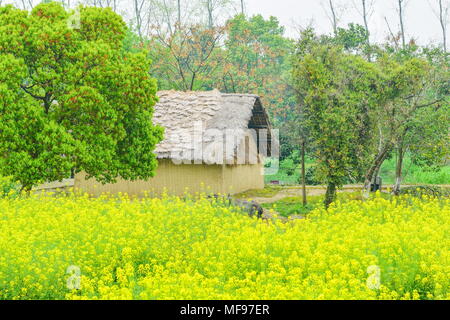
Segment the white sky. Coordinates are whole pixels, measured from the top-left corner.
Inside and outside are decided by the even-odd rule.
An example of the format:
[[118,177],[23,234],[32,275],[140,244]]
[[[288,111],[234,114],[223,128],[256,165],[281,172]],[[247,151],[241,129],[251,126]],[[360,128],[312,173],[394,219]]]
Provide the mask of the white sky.
[[[286,29],[286,36],[297,37],[299,26],[305,27],[312,23],[318,33],[331,33],[332,27],[327,14],[329,0],[245,0],[247,15],[261,14],[266,18],[272,15],[278,18],[280,22]],[[413,37],[418,43],[425,45],[432,42],[442,44],[442,32],[437,15],[437,6],[438,0],[404,0],[408,3],[405,12],[405,30],[408,38]],[[369,26],[371,34],[371,41],[383,42],[388,34],[388,29],[385,21],[386,17],[393,32],[397,34],[399,27],[397,8],[397,0],[373,0],[374,4],[373,13],[369,21]],[[345,27],[351,22],[363,24],[362,17],[355,8],[354,4],[361,6],[361,0],[333,0],[340,17],[339,26]],[[122,14],[129,18],[134,14],[132,0],[117,0],[124,6]],[[20,6],[22,5],[22,0],[0,0],[3,4],[14,2]],[[240,0],[234,0],[236,11],[240,11]],[[450,9],[450,0],[443,0],[444,6]],[[70,0],[72,4],[79,2],[89,2],[89,0]],[[30,0],[34,3],[38,3],[42,0]],[[181,0],[190,3],[191,0]],[[450,16],[448,20],[450,24]]]
[[[329,2],[324,0],[246,0],[247,7],[246,10],[248,15],[261,14],[266,18],[272,15],[278,18],[281,24],[286,27],[286,35],[294,37],[297,35],[297,26],[305,27],[312,21],[314,26],[319,33],[330,33],[332,30],[332,26],[325,10],[325,5]],[[421,44],[428,44],[431,42],[442,42],[442,36],[439,21],[433,12],[430,3],[436,7],[437,0],[410,0],[407,4],[405,15],[405,30],[408,37],[413,37]],[[384,17],[388,19],[391,29],[395,34],[399,29],[398,17],[396,9],[397,0],[374,0],[374,12],[369,22],[369,26],[371,34],[371,41],[383,41],[388,33],[388,29]],[[341,19],[339,26],[344,27],[351,22],[355,22],[363,25],[363,20],[354,7],[353,3],[359,4],[361,0],[333,0],[340,5]],[[445,0],[444,3],[448,6],[450,0]]]

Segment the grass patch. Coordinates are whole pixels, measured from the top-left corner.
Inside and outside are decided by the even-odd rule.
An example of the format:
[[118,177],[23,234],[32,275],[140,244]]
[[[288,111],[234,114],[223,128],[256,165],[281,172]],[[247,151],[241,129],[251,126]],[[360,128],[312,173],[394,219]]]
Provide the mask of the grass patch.
[[233,195],[233,197],[241,199],[245,198],[260,197],[265,197],[269,198],[275,196],[278,192],[282,190],[283,188],[282,186],[272,185],[267,185],[262,189],[256,189],[250,190],[240,193]]
[[[403,174],[403,184],[448,184],[450,180],[450,166],[446,166],[435,169],[428,168],[419,166],[415,164],[411,161],[410,157],[405,157],[404,161]],[[383,180],[383,184],[393,184],[395,180],[395,165],[396,161],[395,157],[390,158],[392,159],[387,159],[383,164],[380,170],[380,175]]]
[[[263,208],[268,209],[272,209],[277,212],[282,216],[287,217],[291,215],[301,215],[305,216],[314,209],[319,208],[324,208],[323,201],[324,203],[324,195],[317,195],[315,196],[308,196],[307,199],[308,203],[304,206],[302,203],[302,197],[300,196],[286,197],[280,200],[276,201],[272,203],[267,203],[261,204]],[[339,192],[337,195],[337,201],[344,202],[355,200],[362,200],[362,196],[360,192]],[[381,193],[381,197],[387,199],[391,198],[391,195],[387,193]]]
[[315,203],[318,201],[312,201],[304,206],[302,203],[302,197],[287,197],[272,203],[264,203],[260,205],[266,209],[272,209],[277,212],[282,216],[287,217],[291,215],[302,215],[306,216],[310,211],[318,207],[320,203]]

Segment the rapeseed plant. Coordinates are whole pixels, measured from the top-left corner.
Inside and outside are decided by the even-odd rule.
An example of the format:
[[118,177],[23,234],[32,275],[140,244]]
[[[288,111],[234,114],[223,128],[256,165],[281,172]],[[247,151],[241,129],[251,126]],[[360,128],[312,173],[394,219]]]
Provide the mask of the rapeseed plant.
[[[250,218],[238,209],[221,205],[203,196],[178,198],[174,197],[131,199],[125,194],[116,197],[106,196],[91,198],[86,195],[73,194],[66,196],[36,195],[25,198],[0,198],[0,299],[450,299],[450,200],[425,197],[402,196],[394,199],[385,199],[378,195],[366,201],[352,200],[333,203],[328,210],[319,208],[312,211],[307,218],[286,223]],[[67,272],[78,269],[80,274]]]

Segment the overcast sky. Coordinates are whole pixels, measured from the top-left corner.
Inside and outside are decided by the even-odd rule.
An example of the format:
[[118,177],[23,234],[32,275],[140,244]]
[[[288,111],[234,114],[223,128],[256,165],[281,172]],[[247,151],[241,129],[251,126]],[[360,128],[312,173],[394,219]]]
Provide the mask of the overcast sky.
[[[280,22],[286,29],[286,36],[297,37],[299,27],[305,27],[312,24],[319,33],[332,33],[332,26],[327,13],[329,0],[245,0],[247,15],[261,14],[266,18],[272,15],[278,18]],[[405,21],[405,30],[408,38],[414,37],[422,46],[430,43],[442,43],[442,33],[437,14],[437,4],[439,0],[406,0]],[[369,21],[369,25],[372,41],[384,41],[389,33],[385,18],[387,19],[393,32],[397,33],[399,29],[399,22],[397,11],[397,0],[373,0],[374,4],[372,16]],[[352,21],[363,25],[363,18],[353,4],[361,5],[361,0],[332,0],[336,5],[336,10],[340,18],[339,26],[345,27]],[[127,20],[134,15],[133,0],[119,0],[120,12]],[[29,0],[0,0],[3,4],[14,2],[20,7]],[[235,6],[235,12],[240,11],[239,0],[234,0]],[[89,0],[70,0],[71,5],[80,2],[89,2]],[[450,8],[450,0],[443,0],[444,6]],[[31,0],[35,4],[42,0]],[[188,2],[192,0],[181,0]],[[103,0],[106,4],[107,0]]]
[[[325,10],[324,5],[329,1],[319,0],[247,0],[247,14],[251,15],[259,13],[265,17],[274,16],[278,18],[282,25],[286,26],[286,35],[293,36],[297,35],[296,28],[299,25],[305,28],[311,21],[319,33],[330,33],[332,30],[332,26]],[[441,31],[439,21],[433,12],[430,3],[436,6],[437,0],[409,0],[405,14],[405,28],[408,37],[414,37],[421,44],[427,44],[431,42],[442,41]],[[395,34],[399,29],[398,17],[396,9],[397,0],[374,0],[375,5],[373,14],[369,22],[372,40],[381,41],[385,39],[388,33],[388,29],[384,17],[388,19],[391,29]],[[364,23],[357,10],[353,7],[352,2],[360,4],[360,0],[334,0],[349,8],[340,8],[341,16],[340,26],[346,26],[350,22]],[[447,6],[450,0],[445,0]]]

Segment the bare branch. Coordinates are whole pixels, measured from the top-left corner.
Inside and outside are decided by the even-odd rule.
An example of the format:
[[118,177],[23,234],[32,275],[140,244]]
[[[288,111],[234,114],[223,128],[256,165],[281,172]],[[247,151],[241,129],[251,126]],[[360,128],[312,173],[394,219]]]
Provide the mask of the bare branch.
[[438,19],[441,27],[443,41],[443,48],[446,53],[447,49],[447,29],[449,16],[450,4],[447,2],[445,2],[445,5],[443,0],[433,0],[437,3],[437,8],[434,7],[430,1],[431,0],[427,0],[433,12]]
[[402,42],[402,48],[404,49],[406,46],[406,40],[404,22],[404,18],[405,10],[407,6],[408,2],[405,0],[397,0],[397,5],[398,5],[397,9],[399,17],[400,31],[401,38]]
[[397,38],[392,31],[392,30],[386,17],[384,17],[384,19],[387,25],[390,35],[392,39],[395,43],[397,49],[399,46],[399,44]]

